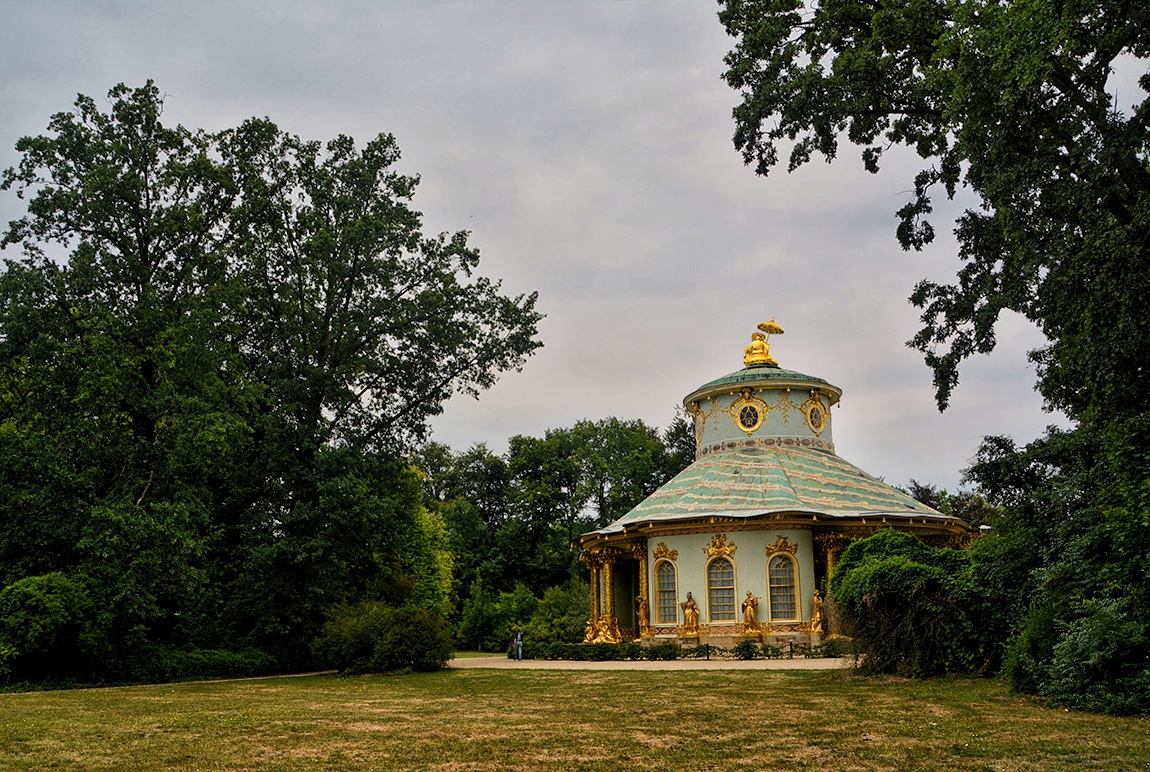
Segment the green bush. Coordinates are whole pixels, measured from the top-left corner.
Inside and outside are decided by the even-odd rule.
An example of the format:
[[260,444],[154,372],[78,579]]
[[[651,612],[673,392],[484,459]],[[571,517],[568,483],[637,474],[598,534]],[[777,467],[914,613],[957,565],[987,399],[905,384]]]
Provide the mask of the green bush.
[[808,651],[805,656],[812,658],[836,658],[855,655],[856,651],[856,647],[853,640],[849,639],[832,638],[817,644],[810,645]]
[[271,674],[278,671],[276,659],[265,652],[252,648],[240,650],[206,649],[194,648],[178,649],[155,645],[148,645],[134,649],[121,664],[121,672],[115,677],[128,681],[154,683],[187,679],[210,678],[240,678]]
[[553,643],[557,642],[578,643],[584,639],[586,621],[590,615],[590,591],[588,585],[584,582],[573,580],[566,585],[548,588],[523,627],[524,640]]
[[680,656],[685,659],[728,658],[731,654],[731,650],[712,644],[698,644],[700,645],[683,648]]
[[924,677],[950,672],[972,673],[982,661],[977,625],[971,614],[974,593],[962,580],[967,561],[961,553],[935,550],[910,535],[887,529],[867,539],[854,543],[846,550],[832,580],[832,593],[846,628],[856,640],[864,659],[859,663],[865,672]]
[[671,641],[666,641],[647,648],[646,653],[647,659],[657,661],[661,660],[666,661],[676,660],[682,656],[682,647],[677,642]]
[[441,619],[431,611],[410,605],[394,608],[377,601],[366,601],[356,604],[344,604],[330,610],[322,631],[313,644],[313,652],[319,661],[346,674],[405,670],[432,671],[443,668],[452,655],[451,640]]
[[[524,659],[546,659],[576,661],[673,660],[678,658],[682,650],[676,642],[665,643],[650,647],[634,642],[616,644],[604,643],[587,644],[581,643],[561,643],[531,642],[524,640]],[[509,648],[507,657],[514,658],[513,649]]]
[[764,656],[762,650],[757,642],[750,640],[744,639],[735,644],[733,648],[733,653],[736,659],[743,660],[753,660]]
[[89,682],[97,680],[100,656],[106,649],[105,637],[97,627],[94,606],[83,583],[58,572],[27,577],[0,590],[0,670],[0,678],[34,682],[79,680]]
[[1100,713],[1133,714],[1150,712],[1150,645],[1144,624],[1130,611],[1128,599],[1087,601],[1075,608],[1059,609],[1039,603],[1029,616],[1025,627],[1012,643],[1007,660],[1007,673],[1017,689],[1051,698],[1066,706]]
[[772,645],[764,642],[761,647],[763,657],[769,659],[779,659],[786,658],[789,653],[789,647],[780,645]]

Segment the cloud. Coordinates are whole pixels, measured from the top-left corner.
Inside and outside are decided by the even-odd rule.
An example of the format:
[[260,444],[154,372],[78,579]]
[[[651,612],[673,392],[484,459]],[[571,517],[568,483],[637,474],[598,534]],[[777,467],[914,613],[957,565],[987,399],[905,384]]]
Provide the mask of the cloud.
[[[788,331],[771,345],[782,365],[823,377],[844,389],[844,403],[835,413],[835,443],[845,458],[894,483],[917,479],[953,488],[983,434],[1005,433],[1029,440],[1052,418],[1041,412],[1024,352],[1042,341],[1027,323],[1007,320],[997,353],[967,366],[952,409],[941,417],[933,407],[930,374],[904,342],[917,330],[917,312],[905,302],[917,279],[951,277],[957,264],[948,221],[962,205],[940,207],[938,244],[917,255],[902,252],[894,240],[895,212],[906,199],[915,168],[913,154],[894,155],[880,176],[866,174],[850,146],[832,166],[817,160],[795,173],[756,178],[732,148],[730,112],[738,97],[719,80],[729,42],[708,4],[680,2],[487,2],[6,3],[0,39],[0,167],[16,162],[12,144],[19,135],[42,132],[51,113],[68,108],[78,91],[100,97],[117,81],[135,85],[153,77],[168,96],[165,119],[212,130],[233,126],[250,116],[269,116],[285,129],[312,139],[394,132],[404,153],[401,170],[423,176],[415,201],[431,231],[467,229],[483,256],[482,270],[514,293],[539,290],[545,348],[519,373],[509,373],[478,402],[455,398],[434,424],[436,438],[458,448],[482,441],[500,450],[508,437],[613,414],[665,426],[682,397],[704,382],[741,367],[741,353],[755,324],[773,315]],[[0,195],[0,218],[19,216],[19,201]]]

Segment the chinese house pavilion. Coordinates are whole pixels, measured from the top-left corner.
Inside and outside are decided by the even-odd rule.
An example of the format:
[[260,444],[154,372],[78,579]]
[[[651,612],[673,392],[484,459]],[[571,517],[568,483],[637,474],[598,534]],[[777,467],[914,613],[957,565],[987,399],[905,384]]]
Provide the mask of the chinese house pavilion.
[[700,386],[683,400],[693,418],[697,446],[696,461],[618,520],[580,538],[581,558],[591,572],[592,609],[586,642],[616,642],[639,639],[647,643],[678,640],[729,646],[743,638],[808,641],[828,632],[820,590],[827,588],[838,556],[849,542],[890,527],[909,532],[936,546],[965,546],[976,531],[963,520],[931,509],[840,458],[834,451],[831,411],[843,391],[820,378],[781,368],[770,353],[769,336],[784,332],[773,320],[759,325],[744,353],[744,368]]

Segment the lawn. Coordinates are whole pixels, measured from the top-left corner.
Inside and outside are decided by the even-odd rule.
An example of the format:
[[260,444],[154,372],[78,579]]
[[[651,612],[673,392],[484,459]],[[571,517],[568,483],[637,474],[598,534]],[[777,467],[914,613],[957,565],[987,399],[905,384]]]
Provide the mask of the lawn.
[[321,676],[0,695],[0,770],[79,769],[152,770],[410,770],[616,770],[622,768],[662,770],[1094,770],[1150,770],[1150,720],[1071,713],[1011,694],[995,680],[868,680],[833,671],[681,671],[677,672],[507,671],[478,669],[386,677]]

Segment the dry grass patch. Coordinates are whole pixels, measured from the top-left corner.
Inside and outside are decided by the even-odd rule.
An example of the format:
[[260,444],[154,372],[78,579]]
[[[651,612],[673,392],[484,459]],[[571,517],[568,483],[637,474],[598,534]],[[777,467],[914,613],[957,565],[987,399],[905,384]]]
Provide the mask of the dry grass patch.
[[839,672],[755,671],[527,671],[461,670],[433,674],[342,679],[334,676],[0,695],[0,770],[317,770],[614,770],[620,767],[689,770],[993,770],[1004,772],[1076,770],[1150,771],[1150,721],[1070,713],[1010,694],[998,681],[948,680],[921,682],[858,679]]

